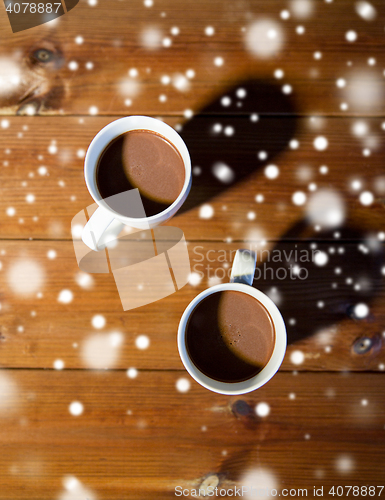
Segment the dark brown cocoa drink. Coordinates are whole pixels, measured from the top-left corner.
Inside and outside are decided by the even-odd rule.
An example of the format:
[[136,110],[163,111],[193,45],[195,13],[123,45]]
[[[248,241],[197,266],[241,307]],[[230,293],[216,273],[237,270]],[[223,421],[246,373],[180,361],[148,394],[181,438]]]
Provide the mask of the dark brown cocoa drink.
[[[182,157],[174,145],[161,135],[148,130],[133,130],[119,136],[107,146],[100,156],[96,172],[97,186],[101,196],[113,208],[113,198],[111,202],[107,198],[135,188],[139,189],[147,217],[160,213],[172,204],[178,197],[182,190],[185,179],[185,170]],[[122,214],[130,217],[130,213]]]
[[213,293],[202,300],[195,308],[191,314],[187,324],[186,343],[188,354],[199,370],[209,377],[222,382],[233,383],[246,380],[254,376],[261,371],[268,362],[273,352],[275,343],[275,334],[274,325],[269,313],[266,309],[257,299],[243,292],[227,290]]

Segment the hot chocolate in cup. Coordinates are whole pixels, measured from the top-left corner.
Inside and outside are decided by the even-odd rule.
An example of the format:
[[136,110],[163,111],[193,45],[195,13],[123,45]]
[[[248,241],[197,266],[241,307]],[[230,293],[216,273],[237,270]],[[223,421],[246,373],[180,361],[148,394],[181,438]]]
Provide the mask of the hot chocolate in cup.
[[255,267],[255,254],[247,250],[238,250],[234,260],[230,283],[213,286],[200,294],[188,305],[180,321],[178,332],[178,347],[182,362],[192,377],[205,388],[221,394],[235,395],[249,392],[259,388],[271,379],[280,367],[286,351],[286,328],[282,317],[277,307],[269,297],[252,286]]
[[180,135],[171,127],[162,121],[146,116],[129,116],[110,123],[97,134],[89,146],[85,159],[84,172],[87,188],[99,207],[94,213],[83,230],[82,241],[94,251],[102,250],[110,242],[114,240],[125,226],[140,229],[151,229],[167,221],[181,208],[189,193],[191,186],[191,162],[188,150]]

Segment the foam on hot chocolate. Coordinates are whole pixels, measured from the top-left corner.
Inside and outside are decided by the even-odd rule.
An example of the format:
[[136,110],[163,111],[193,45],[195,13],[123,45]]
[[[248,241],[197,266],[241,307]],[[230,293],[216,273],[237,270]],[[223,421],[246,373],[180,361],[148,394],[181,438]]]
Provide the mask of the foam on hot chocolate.
[[250,378],[260,372],[268,362],[273,352],[275,343],[275,332],[273,322],[267,310],[257,299],[243,292],[227,290],[210,294],[199,303],[191,314],[187,327],[186,343],[190,358],[199,369],[208,376],[214,379],[225,382],[236,382]]
[[150,199],[161,203],[170,204],[174,202],[182,190],[185,178],[185,171],[183,161],[178,151],[170,142],[160,135],[146,130],[134,130],[126,134],[124,138],[123,149],[123,164],[126,175],[129,181],[133,187],[138,188],[141,194]]

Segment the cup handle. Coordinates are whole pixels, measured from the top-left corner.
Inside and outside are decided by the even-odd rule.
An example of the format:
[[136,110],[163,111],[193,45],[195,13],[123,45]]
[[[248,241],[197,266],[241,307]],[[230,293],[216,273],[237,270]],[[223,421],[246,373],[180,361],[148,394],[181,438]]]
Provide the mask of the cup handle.
[[251,286],[253,283],[256,265],[256,252],[244,249],[240,249],[236,252],[231,271],[230,283],[241,283],[246,284]]
[[106,247],[108,243],[117,239],[117,237],[124,227],[125,225],[114,217],[114,216],[102,207],[99,207],[93,214],[83,229],[82,236],[82,240],[91,250],[100,251]]

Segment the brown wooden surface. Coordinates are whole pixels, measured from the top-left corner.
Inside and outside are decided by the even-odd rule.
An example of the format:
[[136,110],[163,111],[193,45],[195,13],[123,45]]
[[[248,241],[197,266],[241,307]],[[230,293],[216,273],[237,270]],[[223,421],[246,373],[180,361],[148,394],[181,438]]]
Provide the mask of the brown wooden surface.
[[[80,272],[74,259],[72,242],[33,241],[24,243],[5,241],[1,248],[7,253],[1,258],[3,283],[1,333],[2,365],[7,367],[38,368],[51,368],[56,359],[62,359],[68,368],[87,368],[83,353],[89,339],[98,334],[107,335],[115,330],[125,336],[117,361],[110,366],[122,369],[129,366],[146,369],[183,369],[176,347],[176,334],[182,313],[192,299],[209,286],[227,281],[232,259],[240,243],[188,242],[192,274],[203,277],[195,286],[188,284],[177,293],[146,306],[124,312],[121,305],[118,291],[112,274],[91,274],[93,285],[85,290],[76,282]],[[288,328],[288,349],[282,370],[381,370],[385,361],[380,327],[385,323],[385,295],[381,280],[376,286],[370,300],[358,293],[350,295],[351,286],[344,285],[345,279],[351,275],[346,272],[335,280],[341,286],[334,292],[331,287],[330,276],[335,281],[334,265],[329,273],[325,269],[313,276],[311,271],[315,266],[309,266],[309,277],[305,280],[284,280],[272,284],[269,270],[263,280],[263,261],[261,276],[253,285],[268,293],[275,284],[283,295],[282,312]],[[45,277],[40,287],[31,296],[17,297],[7,270],[12,268],[12,262],[29,262],[40,268]],[[349,307],[364,301],[370,305],[370,314],[366,319],[358,320],[348,316]],[[371,349],[361,354],[353,349],[361,337],[371,338],[373,342]],[[135,340],[142,333],[150,338],[150,347],[143,351],[135,348]],[[107,325],[99,332],[92,327],[92,318],[97,314],[103,314]],[[305,353],[305,361],[296,367],[291,361],[291,353],[299,349]],[[61,290],[71,290],[74,296],[70,304],[59,303],[58,298]],[[348,256],[357,247],[356,243],[341,244]],[[49,250],[56,250],[57,256],[53,261],[47,257]],[[290,252],[294,244],[286,243],[280,250]],[[326,304],[322,310],[317,307],[318,300],[323,300]],[[289,322],[294,318],[297,322],[293,327]],[[288,265],[284,261],[279,267]],[[342,314],[337,311],[343,306]],[[291,301],[291,293],[296,300]]]
[[[385,184],[384,155],[385,90],[384,85],[384,3],[371,0],[377,15],[371,22],[358,17],[353,0],[303,2],[301,7],[312,6],[312,13],[302,18],[296,10],[302,4],[277,0],[229,1],[156,0],[150,9],[141,1],[99,0],[94,8],[84,1],[58,21],[12,35],[2,4],[0,8],[0,78],[20,75],[20,84],[7,93],[0,90],[0,458],[0,499],[115,500],[176,498],[174,487],[197,488],[208,478],[218,478],[220,487],[231,488],[245,484],[250,473],[257,487],[308,488],[308,497],[313,497],[313,487],[324,487],[323,498],[335,498],[328,492],[333,485],[383,485],[385,332],[384,251],[383,245]],[[158,117],[179,129],[189,148],[193,166],[203,167],[203,176],[194,176],[192,191],[184,207],[170,223],[182,229],[187,239],[193,277],[203,272],[201,280],[160,301],[124,313],[112,275],[89,275],[90,287],[79,286],[79,273],[71,239],[71,218],[93,202],[83,180],[84,153],[95,134],[110,121],[129,114],[145,114]],[[312,243],[329,255],[328,265],[321,268],[307,262],[308,280],[259,279],[253,285],[273,295],[276,287],[282,299],[279,305],[288,327],[288,350],[280,371],[264,388],[240,397],[219,396],[202,388],[186,374],[177,352],[176,333],[182,311],[199,292],[222,280],[231,266],[232,252],[241,247],[258,250],[258,270],[269,263],[264,251],[308,249]],[[293,205],[292,195],[299,190],[311,198],[313,185],[338,192],[346,206],[346,217],[339,231],[319,232],[307,219],[307,205]],[[270,58],[258,58],[247,50],[244,39],[253,24],[264,18],[275,21],[285,37],[281,50]],[[120,343],[101,371],[83,356],[93,339],[103,352],[112,332]],[[27,297],[16,290],[12,270],[20,261],[32,265],[25,273],[26,284],[41,271],[43,279]],[[208,177],[213,161],[226,162],[239,176],[233,184],[218,186]],[[159,47],[148,51],[140,41],[147,29],[157,29]],[[215,138],[211,132],[214,124],[234,127],[234,136]],[[172,82],[190,69],[195,72],[186,89],[178,90]],[[354,317],[353,307],[360,302],[369,305],[369,315],[361,320]],[[278,179],[267,179],[263,170],[272,163],[281,169]],[[69,404],[78,400],[85,406],[82,416],[70,415]],[[313,142],[318,135],[328,138],[328,149],[317,152]],[[135,346],[137,335],[147,335],[151,344],[143,351]],[[61,290],[71,290],[73,301],[66,305],[57,300]],[[214,211],[211,219],[200,218],[201,204],[210,204]],[[375,198],[370,206],[361,205],[359,195],[369,190]],[[103,329],[93,329],[92,318],[98,313],[107,320]],[[269,404],[270,415],[258,417],[255,407],[262,402]],[[179,378],[191,382],[185,394],[175,388]],[[248,97],[239,105],[235,90],[245,87]],[[35,56],[43,48],[51,58],[43,64]],[[362,137],[353,132],[360,122],[368,128]],[[351,29],[358,34],[355,42],[346,41],[345,34]],[[136,379],[126,376],[129,367],[139,370]],[[295,351],[304,353],[303,363],[295,364]],[[231,107],[221,105],[222,96],[231,96]],[[52,369],[59,359],[65,364],[62,372]],[[282,20],[279,13],[288,8],[291,19]],[[260,118],[252,128],[249,117],[256,112]],[[214,36],[205,35],[207,25],[215,28]],[[257,159],[260,150],[269,153],[266,160]],[[281,91],[287,83],[293,88],[289,95]],[[165,37],[171,38],[171,47],[161,46]],[[273,75],[278,68],[285,73],[280,80]],[[165,74],[172,80],[167,86],[160,82]],[[214,65],[215,57],[223,57],[223,66]],[[290,148],[292,138],[300,142],[297,149]],[[362,188],[354,190],[351,182],[359,180]],[[193,118],[184,117],[185,110],[193,110]],[[49,250],[57,252],[54,260],[47,257]],[[340,78],[347,80],[343,88],[336,84]],[[265,196],[262,204],[255,201],[258,194]],[[298,25],[305,28],[303,35],[296,32]],[[138,76],[127,73],[135,67]]]
[[[198,185],[199,177],[195,176],[191,198],[192,208],[186,212],[183,208],[171,222],[184,230],[187,239],[234,240],[277,240],[283,238],[292,227],[306,216],[306,206],[295,206],[291,198],[296,191],[303,191],[310,197],[309,184],[314,183],[319,189],[333,189],[342,194],[346,207],[346,224],[356,227],[366,233],[383,231],[384,191],[376,189],[376,181],[384,179],[383,156],[385,148],[382,140],[381,119],[325,118],[315,131],[311,118],[296,118],[261,117],[258,132],[267,127],[272,134],[262,143],[247,130],[247,135],[225,139],[218,153],[220,161],[231,155],[230,166],[237,171],[237,157],[245,146],[257,141],[250,171],[240,182],[230,186],[222,185],[222,191],[215,197],[199,197],[204,186]],[[94,202],[86,189],[83,173],[83,155],[92,139],[101,128],[118,117],[112,116],[107,118],[83,117],[46,118],[42,117],[17,117],[9,119],[9,127],[0,132],[4,146],[0,150],[3,166],[0,171],[2,237],[7,238],[69,239],[71,235],[71,219],[81,210]],[[201,166],[205,156],[211,154],[213,146],[201,129],[210,129],[215,122],[235,123],[231,117],[211,119],[204,116],[194,119],[199,122],[193,130],[199,138],[196,142],[191,140],[191,131],[187,136],[193,164]],[[369,157],[364,157],[362,139],[351,135],[352,126],[363,120],[379,141],[378,146]],[[298,140],[300,145],[298,150],[289,149],[287,140],[284,150],[279,151],[283,146],[277,136],[277,130],[294,128],[295,132],[290,137]],[[214,217],[203,221],[199,219],[199,207],[207,202],[214,208]],[[319,134],[328,137],[329,146],[326,151],[316,151],[312,142]],[[359,193],[367,189],[373,193],[375,202],[370,206],[363,206],[359,200]],[[267,179],[263,170],[270,163],[281,168],[278,179]],[[262,149],[271,155],[266,161],[260,161],[256,156]],[[352,189],[351,182],[358,179],[363,183],[359,192]],[[165,121],[172,125],[185,120],[166,117]],[[13,207],[17,213],[11,217],[5,215],[8,207]],[[260,193],[265,197],[263,203],[257,203],[254,197]],[[56,141],[57,152],[49,154],[52,141]],[[33,194],[36,199],[32,204],[26,201],[27,194]],[[247,220],[248,212],[255,212],[256,220]],[[329,170],[327,174],[321,174],[320,167],[326,165]],[[47,173],[41,176],[38,169],[46,166]]]
[[[140,371],[136,379],[128,379],[124,371],[101,373],[89,373],[82,371],[48,372],[2,370],[0,384],[5,385],[4,377],[18,388],[11,402],[17,407],[17,413],[7,415],[0,430],[3,452],[0,461],[2,468],[2,498],[60,498],[63,480],[67,475],[74,476],[98,498],[175,498],[174,487],[198,488],[208,475],[218,475],[222,487],[230,488],[244,484],[246,474],[263,470],[274,478],[276,488],[308,488],[310,497],[314,486],[328,490],[334,485],[348,484],[363,485],[378,484],[383,477],[382,457],[384,445],[384,378],[377,374],[298,374],[280,373],[264,388],[243,397],[229,397],[212,394],[197,385],[182,372]],[[72,401],[82,401],[84,413],[78,417],[70,415],[68,408]],[[191,381],[191,389],[185,393],[177,392],[176,383],[182,377]],[[254,409],[261,402],[269,404],[270,412],[267,417],[258,417]],[[352,465],[350,470],[344,470],[343,463]]]
[[[378,0],[372,3],[377,8],[377,18],[371,22],[364,21],[355,13],[354,2],[347,0],[329,3],[315,0],[313,14],[304,20],[292,14],[290,20],[280,20],[280,12],[288,7],[287,2],[279,0],[268,2],[255,1],[234,3],[217,0],[203,4],[191,1],[183,4],[170,0],[145,8],[141,0],[128,3],[117,0],[99,1],[97,7],[91,7],[83,0],[72,12],[51,24],[11,36],[8,20],[2,15],[1,30],[7,38],[7,45],[1,48],[5,56],[13,48],[21,49],[16,58],[22,67],[27,68],[30,55],[37,49],[46,48],[53,51],[56,56],[53,62],[45,67],[34,66],[32,74],[28,73],[23,86],[25,92],[37,87],[34,99],[43,104],[47,113],[88,114],[90,106],[97,106],[102,115],[136,113],[152,114],[167,113],[180,114],[187,108],[198,109],[210,101],[217,90],[249,77],[280,86],[289,83],[293,88],[292,96],[299,113],[341,114],[340,105],[344,100],[345,91],[336,87],[336,80],[342,77],[382,82],[384,61],[382,41],[384,9],[383,3]],[[273,57],[260,60],[245,50],[243,29],[262,17],[278,22],[285,40],[281,50]],[[188,68],[196,72],[189,92],[179,92],[171,86],[160,85],[160,77],[165,74],[185,73]],[[138,68],[140,86],[136,96],[120,94],[119,83],[128,77],[127,71],[131,68]],[[351,100],[348,114],[362,113],[382,116],[385,102],[381,100],[374,106],[360,106],[357,101]],[[142,33],[151,28],[157,30],[160,47],[156,50],[146,50],[141,42]],[[7,112],[12,113],[20,107],[22,92],[7,101]],[[352,43],[345,40],[345,33],[350,30],[357,31],[357,41]],[[285,72],[285,77],[277,82],[273,73],[278,67]],[[205,36],[205,26],[213,26],[216,30],[213,36]],[[215,57],[224,57],[224,66],[216,67],[213,62]],[[162,41],[166,36],[172,39],[171,47],[162,47]],[[68,64],[72,61],[78,62],[78,71],[68,70]],[[164,93],[169,97],[165,103],[159,103],[159,95]],[[174,36],[170,33],[171,27],[178,27],[181,34]],[[305,26],[305,33],[299,36],[296,31],[297,26]],[[77,45],[74,38],[80,35],[85,39],[83,44]],[[371,57],[376,58],[376,66],[368,66],[367,60]],[[133,104],[127,108],[124,103],[127,98],[133,98]],[[313,54],[318,51],[323,54],[320,60],[315,60]],[[85,64],[90,61],[94,63],[93,70],[87,70]]]

